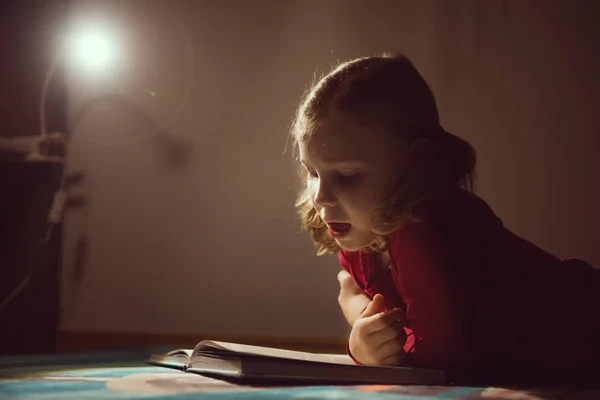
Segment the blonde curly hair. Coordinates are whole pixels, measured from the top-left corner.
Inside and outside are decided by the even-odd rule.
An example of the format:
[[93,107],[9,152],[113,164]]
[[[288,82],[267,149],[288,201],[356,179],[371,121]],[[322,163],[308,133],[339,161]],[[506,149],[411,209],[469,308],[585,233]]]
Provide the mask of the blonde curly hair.
[[[466,141],[444,130],[439,123],[439,116],[434,96],[428,85],[409,59],[403,55],[383,54],[385,55],[360,58],[339,64],[315,83],[305,94],[297,111],[291,131],[296,151],[299,144],[309,142],[316,127],[326,117],[334,113],[351,116],[371,125],[383,127],[392,133],[400,135],[408,149],[399,181],[394,194],[387,203],[375,210],[373,215],[375,239],[363,251],[381,251],[386,248],[388,235],[406,225],[418,220],[413,211],[415,206],[424,200],[442,196],[454,187],[473,191],[474,173],[476,157],[473,147]],[[312,193],[308,190],[305,174],[302,188],[295,204],[301,220],[301,228],[309,232],[318,249],[316,255],[336,254],[340,249],[313,205]]]

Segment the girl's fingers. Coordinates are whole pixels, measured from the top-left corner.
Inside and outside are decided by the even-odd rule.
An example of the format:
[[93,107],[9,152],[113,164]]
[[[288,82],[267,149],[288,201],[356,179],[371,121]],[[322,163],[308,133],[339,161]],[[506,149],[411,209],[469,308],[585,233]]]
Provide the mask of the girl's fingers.
[[404,319],[404,312],[401,308],[397,308],[385,312],[381,312],[371,316],[365,318],[365,332],[371,334],[380,331],[389,327]]

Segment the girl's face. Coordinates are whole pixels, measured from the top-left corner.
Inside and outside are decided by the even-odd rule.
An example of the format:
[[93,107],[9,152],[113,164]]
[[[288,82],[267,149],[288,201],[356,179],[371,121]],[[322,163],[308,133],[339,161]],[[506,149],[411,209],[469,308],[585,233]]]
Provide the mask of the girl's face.
[[348,251],[356,251],[369,245],[375,237],[371,230],[376,222],[376,212],[378,208],[387,204],[393,193],[399,177],[402,160],[403,146],[398,137],[380,128],[359,123],[353,118],[333,115],[322,121],[308,141],[299,143],[299,157],[306,171],[307,186],[315,209],[328,226],[329,232],[341,248]]

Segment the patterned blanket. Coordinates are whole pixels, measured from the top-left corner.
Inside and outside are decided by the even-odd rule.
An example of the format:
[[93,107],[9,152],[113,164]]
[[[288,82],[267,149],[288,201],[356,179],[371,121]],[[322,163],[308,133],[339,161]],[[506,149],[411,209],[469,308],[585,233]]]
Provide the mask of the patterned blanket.
[[448,399],[464,400],[479,399],[510,399],[527,400],[542,399],[547,400],[572,399],[577,400],[600,399],[600,392],[532,389],[518,389],[487,387],[413,386],[383,386],[379,385],[359,386],[256,387],[239,385],[201,376],[158,367],[146,366],[145,361],[150,353],[162,352],[166,349],[152,349],[127,352],[109,352],[64,355],[13,357],[0,357],[0,399],[63,399],[164,399],[177,400],[200,399],[273,399],[331,399],[384,400],[388,399],[409,400]]

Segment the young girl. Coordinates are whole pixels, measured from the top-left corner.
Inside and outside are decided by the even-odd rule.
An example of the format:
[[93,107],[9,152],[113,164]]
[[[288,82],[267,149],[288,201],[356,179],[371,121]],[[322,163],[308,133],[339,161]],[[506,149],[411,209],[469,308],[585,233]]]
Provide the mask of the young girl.
[[299,109],[292,131],[304,175],[304,186],[297,203],[303,226],[318,246],[318,254],[337,254],[343,270],[339,277],[342,286],[339,301],[352,327],[346,351],[359,363],[371,365],[395,365],[445,369],[453,382],[485,384],[580,384],[596,378],[600,356],[600,324],[595,320],[600,310],[600,271],[576,259],[562,261],[509,231],[483,200],[473,194],[473,175],[477,157],[470,144],[441,128],[435,99],[426,82],[405,56],[386,56],[361,58],[339,65],[308,92]]

